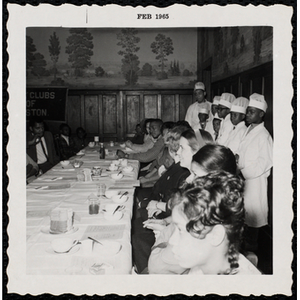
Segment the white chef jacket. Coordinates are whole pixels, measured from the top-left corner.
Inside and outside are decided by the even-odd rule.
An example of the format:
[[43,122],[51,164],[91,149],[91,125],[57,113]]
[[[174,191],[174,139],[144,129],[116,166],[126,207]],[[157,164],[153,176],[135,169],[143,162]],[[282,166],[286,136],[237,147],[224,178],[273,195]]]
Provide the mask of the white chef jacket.
[[237,151],[239,147],[241,141],[247,129],[247,128],[244,121],[241,122],[235,126],[233,126],[233,129],[224,145],[225,146],[229,148],[235,154]]
[[217,144],[221,145],[225,145],[226,142],[233,129],[233,125],[230,119],[230,114],[229,114],[225,117],[226,118],[222,120],[220,128],[218,137],[216,141]]
[[[199,120],[198,116],[200,109],[202,106],[200,103],[196,102],[192,104],[191,104],[188,109],[185,117],[185,121],[187,121],[190,125],[192,128],[199,124]],[[209,104],[209,110],[211,110],[211,103],[206,100],[204,101]],[[207,121],[210,121],[212,115],[213,114],[209,113],[209,117]]]
[[267,179],[270,174],[270,170],[273,164],[273,141],[271,136],[264,126],[264,122],[255,127],[247,134],[250,128],[250,125],[247,129],[238,149],[237,153],[239,156],[239,167],[245,179],[245,185],[244,200],[246,215],[245,222],[248,226],[258,228],[268,224],[268,209],[267,186]]

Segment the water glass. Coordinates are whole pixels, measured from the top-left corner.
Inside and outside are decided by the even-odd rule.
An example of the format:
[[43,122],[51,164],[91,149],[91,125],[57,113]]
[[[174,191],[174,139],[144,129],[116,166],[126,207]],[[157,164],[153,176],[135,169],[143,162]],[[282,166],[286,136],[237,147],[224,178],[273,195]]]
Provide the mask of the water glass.
[[105,196],[106,189],[106,185],[103,183],[102,183],[98,185],[97,188],[97,197],[101,197]]

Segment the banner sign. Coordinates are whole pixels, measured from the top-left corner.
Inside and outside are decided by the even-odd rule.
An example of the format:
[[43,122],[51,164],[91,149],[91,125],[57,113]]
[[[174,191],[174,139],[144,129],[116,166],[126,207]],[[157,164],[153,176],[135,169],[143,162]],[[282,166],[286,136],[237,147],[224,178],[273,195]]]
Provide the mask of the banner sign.
[[34,116],[38,116],[45,120],[61,121],[65,121],[65,111],[67,92],[67,88],[27,88],[26,97],[26,113],[27,119]]

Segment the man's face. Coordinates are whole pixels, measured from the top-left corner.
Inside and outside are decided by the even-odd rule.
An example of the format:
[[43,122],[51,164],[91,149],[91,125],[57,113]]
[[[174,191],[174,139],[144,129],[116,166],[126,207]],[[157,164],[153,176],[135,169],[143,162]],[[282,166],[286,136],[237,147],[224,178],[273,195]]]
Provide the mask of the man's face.
[[85,136],[85,131],[83,130],[78,130],[77,136],[79,137],[77,138],[83,139]]
[[230,118],[233,125],[236,125],[243,121],[245,117],[245,114],[240,113],[236,112],[230,112]]
[[33,127],[30,127],[30,128],[34,135],[41,137],[45,136],[44,135],[44,126],[43,122],[39,123],[35,123]]
[[211,111],[213,116],[216,114],[218,109],[218,105],[214,104],[212,104],[211,107]]
[[219,133],[220,126],[221,122],[221,120],[217,119],[213,119],[213,128],[215,132]]
[[150,126],[150,134],[151,134],[153,138],[155,138],[159,137],[160,133],[161,134],[160,130],[161,128],[159,124],[154,122],[152,122]]
[[136,132],[137,134],[141,134],[142,132],[141,126],[136,126]]
[[246,123],[249,124],[259,124],[263,121],[262,120],[264,113],[263,111],[257,108],[248,106],[246,113]]
[[64,126],[61,131],[61,133],[65,136],[69,136],[70,135],[70,131],[69,127],[65,126]]
[[197,102],[200,103],[204,102],[205,100],[205,92],[203,90],[199,89],[194,91],[194,96]]
[[219,105],[218,108],[218,114],[219,118],[220,118],[224,119],[228,114],[230,111],[231,110],[227,107],[222,105]]

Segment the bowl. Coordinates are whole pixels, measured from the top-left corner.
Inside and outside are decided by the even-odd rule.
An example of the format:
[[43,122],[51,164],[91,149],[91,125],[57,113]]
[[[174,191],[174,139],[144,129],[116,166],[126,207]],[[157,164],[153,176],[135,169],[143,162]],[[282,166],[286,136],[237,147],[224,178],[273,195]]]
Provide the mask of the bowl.
[[69,165],[70,163],[70,161],[68,160],[62,160],[64,161],[60,161],[60,164],[64,167]]
[[125,148],[126,147],[125,143],[124,143],[120,144],[120,146],[121,148]]
[[111,178],[115,180],[117,180],[121,179],[124,175],[121,173],[114,173],[116,174],[111,174]]
[[117,190],[106,190],[105,195],[107,198],[112,198],[114,196],[118,195],[119,191]]
[[89,142],[88,146],[92,148],[95,146],[95,142]]
[[83,164],[83,161],[79,161],[75,160],[72,164],[74,168],[78,168],[82,166],[81,165]]
[[55,239],[51,241],[51,246],[54,251],[59,253],[63,253],[66,252],[72,247],[74,240],[70,238],[58,238],[60,239]]
[[133,167],[131,166],[127,166],[123,168],[123,172],[128,173],[132,172],[133,171]]
[[104,212],[104,218],[109,221],[116,221],[120,220],[123,216],[123,212],[121,211],[116,211],[116,212],[112,214],[112,212]]
[[128,197],[127,195],[123,195],[124,196],[120,197],[121,195],[116,195],[112,197],[112,201],[115,203],[119,203],[117,204],[123,203],[127,201]]

